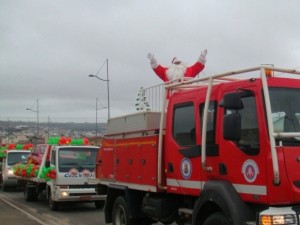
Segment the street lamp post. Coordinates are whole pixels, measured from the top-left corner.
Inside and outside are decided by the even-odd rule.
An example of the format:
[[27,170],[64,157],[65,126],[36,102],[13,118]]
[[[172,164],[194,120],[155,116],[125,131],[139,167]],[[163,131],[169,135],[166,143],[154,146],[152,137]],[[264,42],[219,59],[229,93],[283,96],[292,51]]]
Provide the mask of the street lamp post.
[[100,72],[104,64],[102,65],[96,74],[97,75],[92,74],[89,75],[89,77],[94,77],[102,81],[108,82],[107,83],[107,98],[108,104],[107,102],[108,114],[108,120],[110,117],[110,98],[109,93],[110,95],[109,86],[109,80],[108,65],[108,59],[105,60],[107,67],[107,79],[103,79],[97,76],[98,73]]
[[95,142],[97,142],[98,130],[98,119],[97,118],[98,118],[97,114],[98,110],[106,109],[108,107],[103,106],[105,107],[99,108],[98,107],[98,97],[96,97],[96,135],[95,134],[96,138]]
[[39,130],[39,102],[37,98],[36,102],[37,102],[36,110],[34,110],[30,108],[27,108],[25,109],[33,112],[36,112],[37,116],[37,130],[36,137],[37,135],[36,139],[37,137],[37,142],[38,144]]
[[98,104],[98,97],[96,97],[96,133],[95,137],[96,135],[96,140],[94,141],[97,141],[97,136],[98,130],[97,126],[98,128],[97,123],[97,118]]
[[50,131],[50,118],[48,114],[48,130],[47,134],[48,132],[47,138],[49,141]]

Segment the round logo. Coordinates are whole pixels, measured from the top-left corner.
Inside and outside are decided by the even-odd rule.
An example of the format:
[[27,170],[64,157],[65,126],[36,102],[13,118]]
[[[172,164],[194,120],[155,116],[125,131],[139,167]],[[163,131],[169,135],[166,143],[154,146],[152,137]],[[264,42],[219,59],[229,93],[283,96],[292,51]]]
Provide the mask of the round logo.
[[242,168],[242,172],[246,181],[250,183],[254,182],[256,180],[257,176],[259,173],[259,169],[257,164],[254,160],[248,159],[243,164]]
[[82,176],[85,177],[89,177],[91,173],[88,169],[84,169],[82,172]]
[[183,160],[182,158],[181,165],[181,173],[184,179],[189,179],[191,177],[192,171],[192,166],[191,162],[188,158],[184,158]]
[[78,174],[78,170],[75,168],[71,168],[69,172],[69,174],[71,174],[73,176],[77,176]]

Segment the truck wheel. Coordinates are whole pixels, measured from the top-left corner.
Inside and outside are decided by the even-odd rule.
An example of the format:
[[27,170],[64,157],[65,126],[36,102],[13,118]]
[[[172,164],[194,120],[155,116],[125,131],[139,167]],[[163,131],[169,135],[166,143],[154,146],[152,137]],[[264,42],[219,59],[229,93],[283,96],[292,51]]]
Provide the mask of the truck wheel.
[[215,213],[214,213],[207,218],[203,224],[204,225],[233,225],[223,213],[219,212]]
[[95,207],[98,209],[102,209],[104,207],[105,203],[105,201],[95,201]]
[[7,191],[7,187],[4,182],[2,182],[2,186],[1,187],[3,192]]
[[115,225],[140,225],[140,221],[132,219],[129,218],[128,206],[124,198],[124,197],[119,196],[114,203],[113,207],[112,218],[112,223]]
[[35,187],[29,187],[28,183],[27,183],[24,188],[24,197],[26,201],[36,201],[38,198],[38,196],[36,192]]
[[51,190],[49,190],[48,198],[48,202],[49,208],[53,211],[57,211],[59,208],[59,203],[55,201],[53,201],[51,194]]
[[26,201],[32,201],[29,189],[27,185],[27,183],[24,188],[24,197]]

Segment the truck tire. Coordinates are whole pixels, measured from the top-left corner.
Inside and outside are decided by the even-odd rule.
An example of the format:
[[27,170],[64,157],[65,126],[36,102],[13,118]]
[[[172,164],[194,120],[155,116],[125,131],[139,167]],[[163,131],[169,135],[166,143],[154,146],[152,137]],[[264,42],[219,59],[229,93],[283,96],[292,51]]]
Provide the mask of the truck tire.
[[49,190],[48,199],[48,204],[49,208],[53,211],[57,211],[59,208],[59,203],[55,201],[53,201],[51,193],[51,190]]
[[3,192],[7,191],[7,186],[5,184],[2,173],[0,179],[0,185]]
[[3,192],[7,191],[7,187],[3,181],[1,187]]
[[139,225],[141,224],[139,220],[137,220],[129,218],[129,213],[128,206],[124,198],[125,197],[119,196],[115,201],[113,206],[112,217],[112,221],[113,225]]
[[38,197],[38,195],[37,195],[35,187],[30,187],[28,183],[27,182],[24,188],[24,197],[26,201],[37,201]]
[[227,219],[223,213],[219,212],[215,213],[214,213],[209,216],[208,217],[204,222],[203,225],[233,225],[233,223],[232,223]]
[[104,207],[105,203],[105,201],[103,200],[99,200],[101,201],[95,201],[95,207],[98,209],[102,209]]

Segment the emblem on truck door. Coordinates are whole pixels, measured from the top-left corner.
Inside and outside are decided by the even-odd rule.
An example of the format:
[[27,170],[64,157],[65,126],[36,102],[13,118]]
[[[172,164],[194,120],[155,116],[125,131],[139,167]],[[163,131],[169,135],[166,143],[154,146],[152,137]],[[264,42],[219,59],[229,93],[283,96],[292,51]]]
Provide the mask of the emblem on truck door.
[[257,164],[254,160],[248,159],[243,164],[242,168],[242,172],[246,181],[250,183],[254,182],[256,180],[257,176],[259,173],[259,169]]
[[191,177],[192,171],[192,166],[191,161],[187,158],[183,158],[181,162],[181,173],[184,179],[189,179]]

